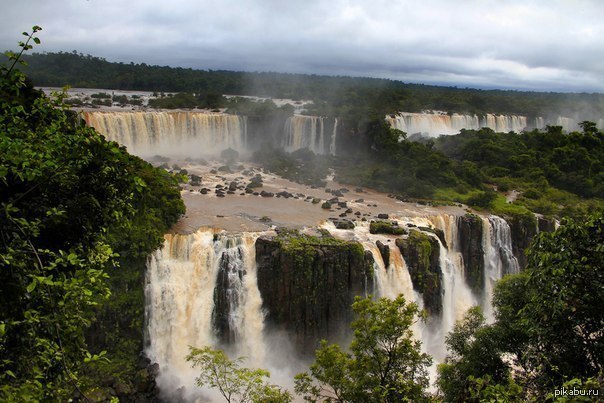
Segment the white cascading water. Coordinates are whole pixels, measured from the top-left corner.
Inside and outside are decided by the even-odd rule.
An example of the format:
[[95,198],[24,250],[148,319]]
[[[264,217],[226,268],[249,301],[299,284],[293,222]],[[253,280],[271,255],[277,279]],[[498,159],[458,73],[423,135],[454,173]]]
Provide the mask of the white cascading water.
[[464,273],[463,259],[459,250],[457,217],[449,215],[440,215],[424,218],[418,217],[412,218],[413,223],[420,226],[438,229],[443,231],[447,246],[435,235],[429,232],[424,232],[438,241],[439,249],[439,263],[442,273],[442,287],[443,293],[441,318],[431,318],[427,325],[422,339],[426,346],[426,351],[434,357],[434,364],[430,370],[432,382],[436,376],[436,365],[444,361],[447,353],[445,343],[445,339],[457,321],[461,320],[468,309],[478,304],[477,300],[466,281]]
[[[440,239],[430,231],[422,232],[438,241],[443,294],[442,313],[439,317],[430,317],[426,323],[415,324],[413,331],[422,342],[422,349],[434,358],[434,362],[429,371],[432,382],[436,379],[436,364],[443,362],[447,354],[445,339],[457,321],[461,320],[468,309],[476,305],[481,305],[488,319],[493,314],[489,296],[481,300],[477,298],[465,280],[463,260],[459,245],[457,217],[445,214],[429,217],[391,217],[401,224],[410,223],[416,226],[438,229],[443,231],[446,247]],[[354,230],[337,230],[330,221],[321,225],[337,238],[361,242],[366,250],[370,251],[374,259],[375,289],[374,293],[378,296],[393,298],[402,293],[408,301],[413,301],[423,308],[423,300],[421,294],[414,290],[407,266],[398,248],[393,243],[395,237],[369,234],[368,223],[358,223]],[[485,278],[485,295],[492,295],[493,283],[505,274],[518,272],[519,268],[518,263],[512,252],[510,229],[506,221],[498,217],[492,216],[483,220],[483,245],[485,252]],[[376,245],[377,239],[390,248],[390,262],[387,268]]]
[[151,360],[160,364],[160,373],[157,380],[161,389],[167,393],[174,392],[183,385],[190,394],[195,392],[194,379],[197,373],[185,359],[190,347],[219,346],[212,321],[212,314],[214,307],[214,293],[217,276],[221,268],[228,270],[228,291],[231,308],[229,315],[229,325],[235,334],[234,355],[246,357],[258,367],[265,359],[265,349],[263,335],[264,318],[261,299],[257,284],[254,244],[258,234],[246,233],[239,235],[214,234],[212,230],[202,229],[191,235],[166,235],[164,246],[151,257],[148,266],[145,289],[148,347],[146,351]]
[[[447,215],[439,215],[431,217],[391,217],[401,225],[410,223],[418,227],[430,227],[442,230],[445,235],[446,247],[432,232],[422,231],[437,240],[439,247],[440,266],[442,271],[443,304],[442,313],[439,317],[430,317],[426,323],[417,323],[413,329],[414,333],[422,342],[422,349],[434,358],[434,362],[429,372],[433,382],[436,378],[436,364],[443,362],[446,356],[445,337],[453,328],[456,321],[460,320],[468,309],[479,303],[467,284],[465,280],[461,254],[458,248],[458,235],[457,220],[455,216]],[[321,225],[337,238],[361,242],[365,249],[371,252],[374,259],[375,291],[376,295],[390,298],[394,298],[402,293],[408,301],[415,302],[423,309],[423,300],[421,294],[414,290],[409,271],[398,247],[393,244],[396,237],[381,235],[374,235],[369,233],[368,223],[359,222],[353,231],[345,230],[336,230],[334,225],[330,221]],[[390,248],[390,261],[387,268],[376,245],[377,239]]]
[[490,324],[495,320],[492,304],[493,291],[496,281],[500,279],[506,274],[516,274],[520,270],[518,262],[512,251],[511,232],[509,225],[504,219],[496,216],[490,216],[483,219],[483,235],[484,265],[484,288],[482,306],[485,317]]
[[501,115],[487,114],[481,117],[476,115],[448,114],[443,112],[425,113],[418,113],[400,112],[396,115],[392,116],[387,116],[386,119],[393,128],[400,130],[410,135],[417,133],[431,137],[436,137],[440,135],[453,135],[459,133],[461,129],[472,129],[476,130],[485,127],[490,128],[497,132],[520,132],[527,127],[527,118],[523,116],[509,115]]
[[304,148],[307,148],[317,154],[326,154],[325,148],[324,127],[324,118],[315,116],[294,115],[288,118],[285,124],[284,135],[282,141],[282,145],[285,150],[289,152]]
[[[421,299],[418,293],[414,291],[412,282],[405,262],[398,247],[394,245],[394,237],[391,236],[369,233],[369,222],[358,222],[356,226],[353,230],[342,230],[336,229],[335,225],[330,221],[321,222],[320,228],[327,230],[330,234],[336,238],[351,241],[355,241],[361,243],[364,249],[371,253],[374,261],[374,289],[369,292],[378,297],[384,297],[392,299],[396,298],[398,295],[403,294],[408,301],[417,302]],[[389,263],[387,267],[376,244],[377,241],[380,241],[389,248],[390,254]]]
[[486,127],[491,129],[497,132],[501,132],[506,133],[511,131],[513,132],[520,133],[527,125],[527,118],[523,116],[509,115],[502,115],[486,114],[482,119],[481,123],[481,127]]
[[230,147],[241,152],[247,150],[247,123],[245,117],[218,113],[190,112],[157,112],[84,112],[83,115],[86,122],[109,140],[117,142],[127,147],[130,152],[140,155],[150,155],[156,153],[189,155],[192,149],[197,150],[196,155],[214,154]]
[[337,134],[338,118],[336,117],[334,121],[333,133],[332,133],[329,150],[329,154],[333,156],[337,155],[336,154],[336,140]]

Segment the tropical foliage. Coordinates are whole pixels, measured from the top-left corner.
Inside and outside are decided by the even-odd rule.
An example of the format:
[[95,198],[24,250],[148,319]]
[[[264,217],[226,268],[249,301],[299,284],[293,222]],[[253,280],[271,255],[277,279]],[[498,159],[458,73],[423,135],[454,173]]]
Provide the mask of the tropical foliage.
[[[169,175],[130,155],[116,143],[108,142],[91,128],[85,126],[75,113],[69,111],[59,95],[49,98],[34,89],[30,81],[18,70],[20,55],[9,53],[9,67],[0,66],[0,381],[0,400],[67,400],[81,385],[79,374],[84,364],[105,359],[106,352],[89,353],[83,331],[95,321],[95,313],[108,299],[111,293],[107,282],[108,272],[119,270],[119,259],[144,257],[161,243],[163,233],[184,211],[176,181]],[[42,28],[34,27],[26,42],[19,43],[23,52],[39,41],[35,35]]]
[[431,356],[421,352],[420,342],[413,338],[411,327],[421,316],[416,304],[406,302],[402,295],[393,300],[382,298],[374,301],[370,298],[362,299],[358,297],[352,307],[356,317],[351,326],[354,335],[348,352],[342,350],[340,346],[324,341],[316,352],[316,360],[310,367],[309,371],[296,376],[296,392],[303,396],[306,401],[312,402],[325,401],[348,402],[398,402],[424,399],[428,383],[427,367],[431,364]]
[[268,371],[261,369],[252,369],[240,366],[244,360],[243,356],[231,361],[222,350],[213,349],[209,347],[197,348],[190,347],[190,352],[186,359],[192,363],[192,368],[200,368],[200,374],[196,379],[197,386],[202,387],[206,386],[217,389],[226,402],[233,403],[263,402],[278,403],[287,403],[292,401],[291,394],[277,386],[269,384],[265,379],[271,375]]
[[604,217],[600,214],[582,222],[566,221],[554,233],[541,233],[528,251],[528,266],[524,272],[504,278],[496,287],[493,303],[496,310],[496,322],[487,326],[479,311],[472,310],[447,338],[450,356],[439,368],[438,384],[446,401],[467,401],[473,398],[477,401],[492,393],[510,401],[542,401],[561,387],[596,390],[601,387],[604,364],[604,312],[601,307],[604,296]]

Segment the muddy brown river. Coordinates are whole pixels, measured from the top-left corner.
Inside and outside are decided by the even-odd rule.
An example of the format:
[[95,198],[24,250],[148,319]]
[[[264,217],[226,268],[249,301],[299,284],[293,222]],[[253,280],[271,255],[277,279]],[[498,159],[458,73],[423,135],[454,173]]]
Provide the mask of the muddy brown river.
[[[185,234],[193,232],[202,227],[208,227],[230,231],[263,231],[275,226],[295,228],[314,227],[331,218],[355,221],[376,219],[379,214],[414,217],[421,216],[434,216],[444,212],[455,215],[463,215],[467,211],[462,208],[449,206],[435,207],[399,201],[385,194],[368,189],[342,184],[329,179],[326,187],[316,188],[299,184],[265,172],[258,166],[247,163],[229,173],[217,171],[224,164],[216,160],[204,165],[181,161],[176,164],[189,172],[202,177],[200,186],[184,185],[181,193],[187,208],[187,212],[172,229],[173,232]],[[330,209],[321,208],[323,202],[335,198],[333,194],[326,192],[326,188],[332,190],[341,190],[343,195],[337,198],[339,202],[346,202],[346,208],[334,202]],[[255,174],[260,174],[264,185],[253,189],[258,195],[245,192],[245,188]],[[238,188],[231,194],[226,192],[233,181]],[[217,186],[222,186],[224,197],[217,196]],[[278,193],[285,191],[294,197],[278,197]],[[273,197],[264,197],[260,195],[262,191],[273,194]],[[313,198],[320,199],[319,203],[312,203]],[[200,189],[206,189],[207,194],[200,193]]]

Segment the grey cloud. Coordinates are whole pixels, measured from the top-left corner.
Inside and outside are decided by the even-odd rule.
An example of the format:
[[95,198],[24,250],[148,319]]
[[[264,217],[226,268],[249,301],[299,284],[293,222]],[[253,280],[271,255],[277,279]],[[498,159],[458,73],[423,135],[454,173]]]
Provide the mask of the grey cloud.
[[43,26],[41,51],[76,50],[117,61],[216,69],[257,70],[327,74],[348,74],[391,78],[406,81],[454,85],[545,90],[604,91],[603,73],[604,37],[601,22],[604,18],[604,3],[597,1],[540,0],[526,1],[432,0],[428,1],[334,0],[282,1],[278,0],[220,1],[85,0],[27,1],[0,0],[0,5],[5,12],[0,17],[0,49],[13,48],[20,32],[35,24]]

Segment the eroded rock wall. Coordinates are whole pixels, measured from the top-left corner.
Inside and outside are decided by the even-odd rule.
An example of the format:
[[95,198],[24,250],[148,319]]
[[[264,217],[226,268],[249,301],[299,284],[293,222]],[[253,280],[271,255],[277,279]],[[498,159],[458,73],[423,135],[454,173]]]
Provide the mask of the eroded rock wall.
[[296,349],[304,355],[313,354],[321,338],[333,341],[343,340],[347,335],[352,317],[351,305],[355,296],[364,296],[372,287],[373,258],[367,255],[360,244],[352,242],[337,241],[331,238],[326,239],[296,235],[291,236],[261,237],[256,241],[256,258],[258,277],[258,285],[263,301],[263,308],[266,312],[265,323],[268,329],[288,331],[292,336]]

